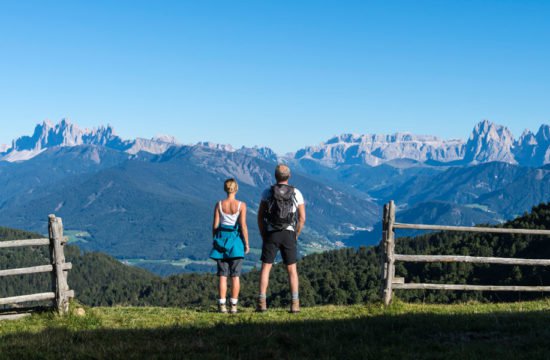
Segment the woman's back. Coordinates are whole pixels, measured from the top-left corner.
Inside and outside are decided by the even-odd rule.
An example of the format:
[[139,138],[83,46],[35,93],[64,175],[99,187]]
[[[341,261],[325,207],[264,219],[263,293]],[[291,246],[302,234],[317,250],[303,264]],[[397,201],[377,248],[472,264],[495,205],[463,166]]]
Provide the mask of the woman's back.
[[218,210],[220,214],[220,224],[226,226],[235,226],[238,220],[240,213],[242,203],[235,199],[226,199],[219,202]]

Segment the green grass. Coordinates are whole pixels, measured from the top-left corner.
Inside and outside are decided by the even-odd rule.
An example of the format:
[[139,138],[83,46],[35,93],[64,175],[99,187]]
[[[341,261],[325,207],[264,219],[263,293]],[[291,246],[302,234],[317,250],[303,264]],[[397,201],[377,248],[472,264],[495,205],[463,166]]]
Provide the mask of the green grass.
[[505,304],[484,304],[432,305],[396,303],[386,310],[379,304],[356,306],[333,306],[304,308],[301,314],[293,315],[282,309],[271,310],[263,314],[258,314],[247,308],[237,315],[218,314],[211,309],[147,308],[114,307],[110,308],[90,308],[84,317],[68,316],[63,318],[52,314],[40,314],[21,320],[0,322],[0,358],[126,358],[267,359],[489,359],[550,358],[550,300],[542,301]]

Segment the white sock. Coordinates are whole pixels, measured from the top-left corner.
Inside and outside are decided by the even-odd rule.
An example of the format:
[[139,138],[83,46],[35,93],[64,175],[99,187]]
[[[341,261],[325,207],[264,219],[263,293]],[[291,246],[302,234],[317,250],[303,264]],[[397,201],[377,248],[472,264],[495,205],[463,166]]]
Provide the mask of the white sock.
[[218,301],[220,305],[225,305],[226,303],[226,299],[219,299]]
[[238,299],[230,298],[230,303],[233,305],[237,305],[238,301]]

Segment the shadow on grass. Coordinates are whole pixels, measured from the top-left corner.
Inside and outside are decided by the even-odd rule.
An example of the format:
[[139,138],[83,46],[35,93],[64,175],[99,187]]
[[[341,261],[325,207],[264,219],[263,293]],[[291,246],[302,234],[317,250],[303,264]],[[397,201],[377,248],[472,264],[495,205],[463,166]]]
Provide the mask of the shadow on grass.
[[[67,328],[50,328],[38,333],[18,333],[0,337],[0,358],[88,358],[113,359],[117,358],[204,359],[409,359],[522,359],[550,359],[550,313],[542,311],[523,313],[501,313],[457,315],[417,314],[371,316],[344,320],[306,320],[297,315],[292,321],[276,323],[252,323],[245,314],[236,324],[215,324],[199,327],[193,325],[151,329],[115,329],[71,330]],[[255,321],[262,315],[255,315]]]

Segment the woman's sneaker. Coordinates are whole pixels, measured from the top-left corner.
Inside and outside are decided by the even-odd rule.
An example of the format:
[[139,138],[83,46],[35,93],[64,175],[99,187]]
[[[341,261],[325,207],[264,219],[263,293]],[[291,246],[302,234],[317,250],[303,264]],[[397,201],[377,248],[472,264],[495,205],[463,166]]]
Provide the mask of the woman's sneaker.
[[258,298],[257,306],[256,308],[256,312],[266,312],[267,310],[267,305],[266,298],[264,297],[260,298]]
[[238,312],[237,305],[238,304],[231,304],[230,307],[230,311],[228,311],[232,314],[236,314]]
[[293,299],[291,303],[290,312],[291,313],[299,313],[300,311],[300,304],[299,299]]
[[228,312],[226,304],[224,304],[218,303],[218,312],[222,313],[226,313]]

